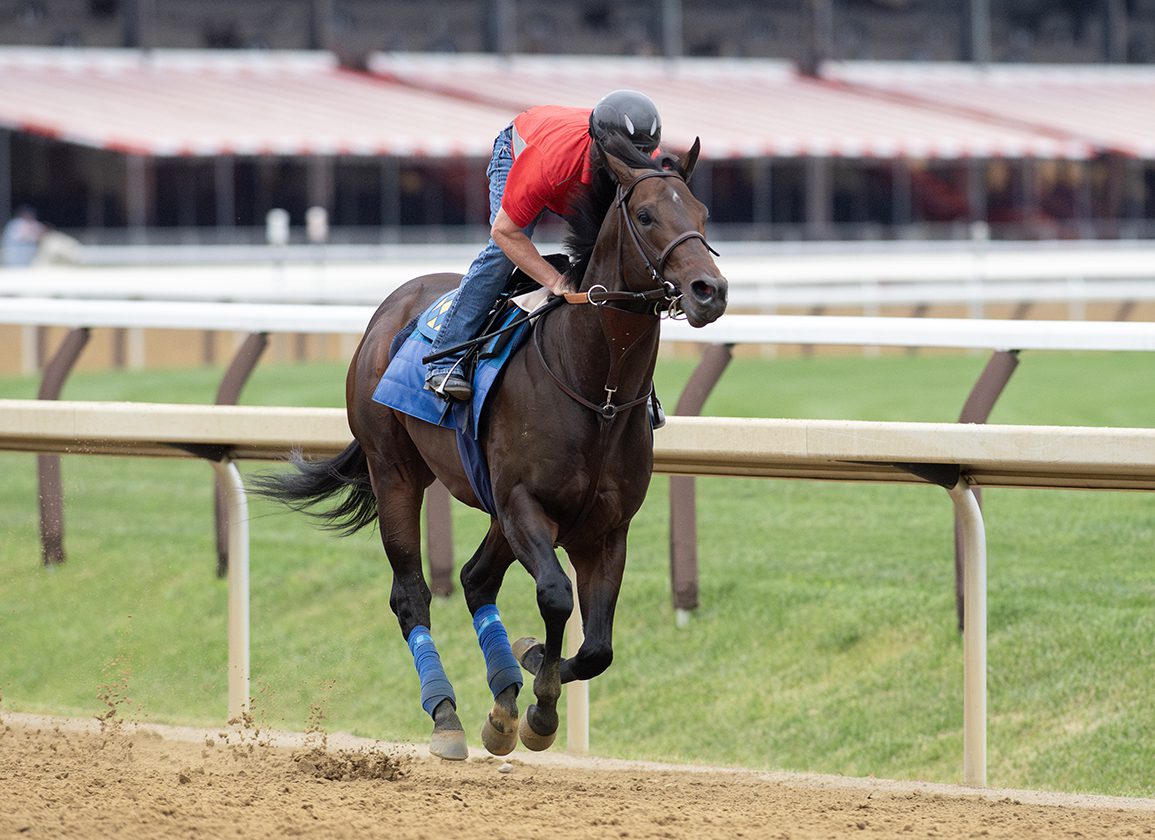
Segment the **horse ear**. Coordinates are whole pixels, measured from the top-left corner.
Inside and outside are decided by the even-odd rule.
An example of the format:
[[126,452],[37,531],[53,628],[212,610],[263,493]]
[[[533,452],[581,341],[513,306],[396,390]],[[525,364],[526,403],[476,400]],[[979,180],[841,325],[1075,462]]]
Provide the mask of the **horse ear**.
[[622,186],[626,186],[634,180],[633,171],[629,165],[616,155],[612,142],[609,148],[599,142],[598,148],[602,158],[617,182]]
[[686,182],[689,182],[699,156],[700,150],[700,138],[696,137],[694,142],[689,151],[679,158],[678,165]]

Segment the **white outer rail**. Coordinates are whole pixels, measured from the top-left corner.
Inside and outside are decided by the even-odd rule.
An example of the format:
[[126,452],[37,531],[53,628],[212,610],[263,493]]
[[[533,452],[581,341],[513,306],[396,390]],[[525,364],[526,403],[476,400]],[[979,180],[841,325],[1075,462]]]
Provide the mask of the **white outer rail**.
[[[957,467],[959,476],[946,488],[965,526],[964,733],[964,783],[979,786],[986,784],[986,548],[984,524],[971,485],[1155,490],[1155,429],[1134,429],[673,417],[655,436],[655,469],[660,472],[700,475],[744,475],[866,481],[924,482],[900,464]],[[343,450],[350,437],[344,410],[20,400],[0,400],[0,449],[55,453],[188,456],[187,447],[225,447],[233,458],[277,458],[295,446],[312,456],[328,456]],[[233,717],[248,706],[248,521],[240,475],[227,457],[213,465],[227,477],[231,557],[229,577],[229,712]],[[573,750],[584,750],[588,744],[588,695],[583,684],[566,689],[576,723],[568,735]]]
[[[1098,321],[763,315],[727,314],[712,324],[697,330],[684,321],[662,321],[662,341],[719,344],[794,344],[957,348],[974,349],[1155,351],[1155,323]],[[361,335],[376,307],[356,305],[319,305],[280,303],[228,303],[197,301],[113,300],[23,297],[0,299],[0,325],[221,330],[243,332],[327,333]]]
[[965,478],[961,479],[948,491],[963,531],[964,653],[964,762],[963,777],[965,783],[980,786],[986,784],[987,728],[987,565],[985,528],[980,506],[972,488],[967,485]]
[[1155,351],[1155,322],[1077,321],[833,316],[743,315],[723,315],[718,321],[701,328],[694,328],[684,321],[664,321],[662,327],[662,341],[720,344],[794,344],[860,346],[929,347],[964,349],[1138,351]]
[[[1129,299],[1151,300],[1155,295],[1155,249],[1149,241],[1124,241],[829,243],[719,243],[718,266],[730,281],[735,303],[742,305],[778,306],[952,302],[972,304],[1012,300],[1061,300],[1071,302]],[[325,258],[355,251],[340,248],[318,249],[283,263],[286,252],[275,248],[255,249],[266,256],[263,263],[251,261],[254,248],[248,250],[247,262],[170,265],[40,266],[0,272],[0,296],[43,295],[52,296],[378,304],[391,289],[416,276],[449,270],[463,272],[476,254],[477,245],[446,245],[420,248],[391,247],[350,260]],[[120,253],[125,259],[165,259],[165,249],[131,249]],[[542,250],[558,250],[560,246],[543,243]],[[195,253],[202,255],[212,250],[201,247]]]

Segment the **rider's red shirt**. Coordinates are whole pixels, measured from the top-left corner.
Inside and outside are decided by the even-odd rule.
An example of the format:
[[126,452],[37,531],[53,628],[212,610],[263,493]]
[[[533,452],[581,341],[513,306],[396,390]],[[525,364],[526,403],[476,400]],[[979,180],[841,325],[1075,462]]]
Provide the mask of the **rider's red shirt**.
[[545,208],[564,216],[577,193],[591,181],[589,120],[591,109],[556,106],[539,106],[519,114],[514,120],[514,162],[508,174],[501,205],[507,214],[519,227],[529,226]]

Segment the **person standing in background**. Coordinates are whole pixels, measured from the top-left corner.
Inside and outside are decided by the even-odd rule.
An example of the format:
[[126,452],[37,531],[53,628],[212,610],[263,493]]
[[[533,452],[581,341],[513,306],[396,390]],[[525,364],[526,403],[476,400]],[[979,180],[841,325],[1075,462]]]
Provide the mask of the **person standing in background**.
[[4,227],[2,238],[2,261],[4,266],[23,266],[32,265],[47,228],[38,219],[35,210],[28,206],[22,206],[17,208],[13,216]]

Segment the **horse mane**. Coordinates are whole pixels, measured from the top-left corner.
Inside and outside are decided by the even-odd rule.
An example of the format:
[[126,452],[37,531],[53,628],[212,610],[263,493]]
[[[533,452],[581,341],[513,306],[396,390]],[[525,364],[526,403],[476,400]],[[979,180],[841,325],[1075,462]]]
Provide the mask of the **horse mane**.
[[565,217],[569,229],[564,244],[571,263],[568,274],[576,288],[581,288],[601,227],[617,195],[617,182],[604,158],[609,153],[633,169],[674,170],[685,176],[678,157],[664,152],[655,158],[645,154],[623,139],[614,137],[605,145],[594,142],[591,153],[591,183],[588,189],[576,199]]

